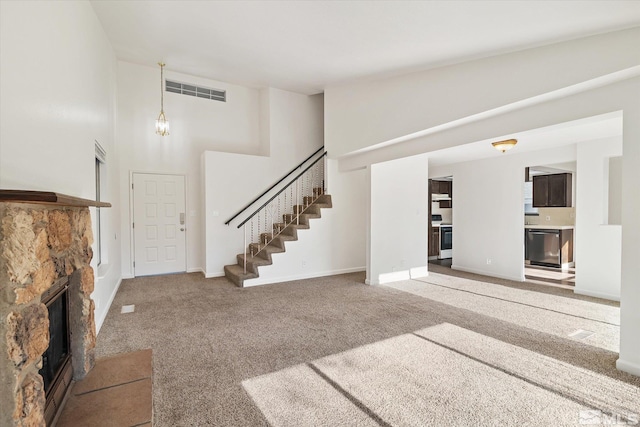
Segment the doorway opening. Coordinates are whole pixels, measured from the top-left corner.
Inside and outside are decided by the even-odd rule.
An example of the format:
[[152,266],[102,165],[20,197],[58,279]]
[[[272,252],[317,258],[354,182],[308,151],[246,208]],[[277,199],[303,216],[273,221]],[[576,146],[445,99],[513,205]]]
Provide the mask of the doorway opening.
[[575,285],[575,260],[574,256],[575,226],[575,183],[576,161],[558,164],[538,165],[525,168],[524,185],[524,239],[525,243],[524,270],[526,281],[541,284],[550,285],[572,289]]
[[429,180],[428,202],[429,210],[428,241],[428,263],[443,265],[450,268],[452,264],[453,250],[453,176],[434,178]]

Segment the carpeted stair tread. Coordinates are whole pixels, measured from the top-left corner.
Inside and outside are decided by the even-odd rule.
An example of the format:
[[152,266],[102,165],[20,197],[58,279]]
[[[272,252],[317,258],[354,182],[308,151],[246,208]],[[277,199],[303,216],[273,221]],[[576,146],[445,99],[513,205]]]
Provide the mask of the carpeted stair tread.
[[260,253],[261,253],[265,252],[270,254],[273,253],[278,253],[285,252],[285,249],[279,246],[273,242],[271,242],[271,243],[261,249]]
[[282,233],[277,236],[276,235],[276,239],[280,239],[283,241],[294,241],[298,238],[292,235]]
[[321,218],[321,215],[316,213],[309,212],[305,212],[300,214],[301,217],[304,217],[308,219],[314,219]]
[[261,266],[272,265],[272,260],[264,258],[260,256],[252,256],[248,254],[237,254],[237,260],[238,264],[244,271],[244,260],[246,256],[247,272],[258,274],[258,270],[257,267]]
[[[320,188],[314,188],[313,193],[315,197],[307,196],[303,198],[305,204],[293,206],[293,213],[283,215],[283,222],[273,224],[273,232],[260,233],[259,240],[264,243],[250,243],[247,249],[249,253],[245,254],[238,254],[236,258],[237,264],[224,266],[225,276],[239,287],[244,287],[244,281],[259,277],[258,267],[272,265],[271,254],[286,252],[286,241],[297,241],[297,231],[310,228],[310,219],[316,219],[321,218],[321,209],[332,208],[331,196],[327,194]],[[296,218],[295,212],[301,212]],[[246,256],[246,274],[244,266]],[[265,247],[264,242],[269,242]]]
[[246,256],[247,264],[262,265],[270,265],[271,263],[270,261],[265,259],[258,256],[252,256],[249,254],[239,254],[238,253],[237,258],[239,265],[242,265]]
[[228,265],[224,267],[225,275],[231,281],[238,286],[242,287],[244,280],[250,279],[258,277],[258,273],[252,273],[248,271],[244,274],[244,268],[237,264],[232,265]]
[[298,224],[293,223],[288,226],[297,229],[308,229],[311,227],[309,226],[311,225],[302,223]]

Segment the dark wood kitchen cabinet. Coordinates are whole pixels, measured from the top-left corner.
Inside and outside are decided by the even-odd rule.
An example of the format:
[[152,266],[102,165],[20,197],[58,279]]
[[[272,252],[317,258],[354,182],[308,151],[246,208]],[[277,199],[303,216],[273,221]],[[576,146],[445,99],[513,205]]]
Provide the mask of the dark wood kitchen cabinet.
[[568,173],[560,173],[562,174],[538,175],[533,177],[533,207],[572,207],[572,174]]
[[[431,194],[447,194],[451,199],[452,195],[452,181],[445,181],[431,180]],[[440,200],[438,202],[440,208],[452,208],[452,200]]]
[[452,189],[452,182],[450,181],[442,181],[432,180],[432,194],[447,194],[451,197]]
[[440,244],[439,227],[432,227],[431,232],[429,237],[428,248],[428,257],[438,256]]

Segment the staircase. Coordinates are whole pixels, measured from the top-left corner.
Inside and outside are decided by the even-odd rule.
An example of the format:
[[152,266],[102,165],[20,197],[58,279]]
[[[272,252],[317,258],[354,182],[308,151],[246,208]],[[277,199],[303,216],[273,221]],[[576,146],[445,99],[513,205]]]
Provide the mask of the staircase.
[[[236,228],[243,228],[245,253],[236,255],[237,264],[224,266],[225,276],[239,287],[243,287],[245,280],[259,278],[259,267],[272,265],[272,254],[286,252],[286,242],[298,240],[298,230],[310,229],[310,219],[321,218],[321,209],[332,207],[331,196],[325,193],[326,186],[325,165],[326,152],[312,160],[323,148],[313,154],[246,206],[239,212],[226,222],[227,225],[296,171],[299,171],[298,175],[285,185],[259,208],[242,221]],[[311,163],[303,169],[310,161]]]
[[286,241],[298,241],[298,230],[310,229],[310,219],[321,218],[321,209],[332,207],[331,195],[321,193],[323,188],[314,188],[315,197],[305,197],[305,204],[294,206],[292,213],[284,214],[281,222],[273,224],[273,233],[261,233],[259,243],[252,243],[248,245],[247,252],[237,255],[237,264],[224,266],[225,275],[228,279],[238,286],[243,288],[245,280],[252,279],[259,277],[258,267],[272,265],[272,254],[286,252]]

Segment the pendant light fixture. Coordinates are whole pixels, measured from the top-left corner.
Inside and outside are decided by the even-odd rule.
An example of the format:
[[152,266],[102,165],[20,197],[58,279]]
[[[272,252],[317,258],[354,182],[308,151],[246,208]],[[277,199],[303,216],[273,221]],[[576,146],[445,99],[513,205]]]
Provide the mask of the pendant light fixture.
[[159,115],[156,121],[156,134],[161,136],[165,136],[169,135],[169,123],[165,116],[164,111],[163,105],[164,99],[164,84],[163,69],[165,65],[162,61],[158,63],[161,69],[161,110]]
[[492,146],[503,153],[512,148],[517,144],[517,140],[515,139],[510,139],[501,141],[494,142],[493,141]]

